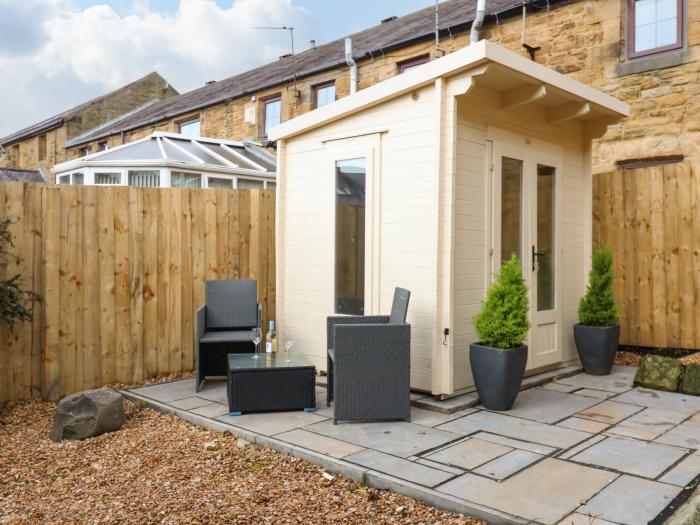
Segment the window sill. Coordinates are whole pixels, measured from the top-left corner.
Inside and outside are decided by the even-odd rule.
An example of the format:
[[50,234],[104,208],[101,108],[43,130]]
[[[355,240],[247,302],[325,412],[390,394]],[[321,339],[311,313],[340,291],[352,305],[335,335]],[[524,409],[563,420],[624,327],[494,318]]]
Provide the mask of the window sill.
[[672,67],[682,64],[689,56],[687,49],[680,49],[656,55],[631,60],[616,66],[616,75],[623,76]]

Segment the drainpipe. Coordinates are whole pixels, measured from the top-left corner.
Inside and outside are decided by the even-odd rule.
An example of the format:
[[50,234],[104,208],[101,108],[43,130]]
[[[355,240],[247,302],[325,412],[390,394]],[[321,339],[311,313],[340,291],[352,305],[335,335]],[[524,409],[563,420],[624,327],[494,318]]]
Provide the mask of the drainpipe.
[[473,22],[471,27],[470,38],[470,43],[475,43],[479,41],[479,31],[482,25],[484,19],[485,13],[485,6],[486,0],[477,0],[477,6],[475,18]]
[[357,65],[352,56],[352,41],[349,37],[345,39],[345,57],[347,65],[350,66],[350,93],[352,94],[357,91]]

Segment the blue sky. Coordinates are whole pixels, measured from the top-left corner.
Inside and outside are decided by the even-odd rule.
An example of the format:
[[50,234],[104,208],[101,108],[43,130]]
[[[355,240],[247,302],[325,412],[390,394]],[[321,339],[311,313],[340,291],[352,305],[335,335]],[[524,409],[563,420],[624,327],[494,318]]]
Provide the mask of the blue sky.
[[105,93],[156,70],[181,92],[192,90],[210,80],[219,80],[275,60],[290,50],[288,35],[283,32],[255,30],[254,26],[294,25],[297,52],[308,48],[311,38],[321,44],[372,26],[392,15],[400,16],[433,4],[432,0],[0,0],[0,72],[13,82],[0,82],[0,137]]

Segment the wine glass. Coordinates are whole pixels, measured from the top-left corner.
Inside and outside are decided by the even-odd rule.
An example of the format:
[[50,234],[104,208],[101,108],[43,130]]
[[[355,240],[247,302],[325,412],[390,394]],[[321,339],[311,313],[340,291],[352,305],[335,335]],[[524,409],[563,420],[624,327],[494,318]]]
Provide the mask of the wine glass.
[[291,338],[287,338],[284,344],[284,346],[286,353],[286,357],[287,357],[285,362],[290,363],[292,362],[289,356],[294,343],[292,339]]
[[262,333],[260,328],[256,327],[251,330],[251,338],[255,345],[255,352],[253,356],[250,357],[253,359],[260,359],[260,356],[258,352],[259,343],[261,342],[262,338]]

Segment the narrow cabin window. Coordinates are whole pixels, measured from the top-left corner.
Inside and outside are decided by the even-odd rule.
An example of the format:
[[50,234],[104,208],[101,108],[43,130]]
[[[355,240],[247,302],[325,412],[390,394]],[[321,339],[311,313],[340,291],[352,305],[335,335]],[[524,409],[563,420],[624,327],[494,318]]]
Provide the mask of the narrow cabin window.
[[429,56],[430,55],[426,54],[398,63],[399,72],[402,73],[409,71],[429,62]]
[[281,96],[277,96],[266,99],[263,106],[263,132],[264,136],[267,136],[272,128],[280,124],[281,120],[281,115],[282,105]]
[[555,195],[556,189],[555,185],[556,171],[554,167],[537,164],[537,250],[540,254],[537,259],[537,311],[547,311],[555,309],[555,269],[556,260],[555,237],[556,233],[555,222],[556,213],[555,204],[556,200]]
[[327,83],[321,84],[313,87],[313,105],[315,109],[326,105],[336,100],[336,91],[335,80]]
[[47,153],[47,139],[45,134],[38,137],[38,160],[42,161],[46,159]]
[[102,185],[121,185],[121,173],[117,172],[95,172],[95,184]]
[[364,315],[364,304],[365,234],[365,216],[366,158],[356,158],[347,160],[337,161],[335,165],[336,181],[335,283],[335,312],[341,314]]
[[191,137],[199,137],[201,131],[199,118],[195,118],[179,123],[179,133],[186,136]]
[[222,178],[218,177],[208,177],[207,184],[207,188],[226,189],[233,189],[233,179]]
[[180,172],[178,171],[171,171],[171,187],[176,188],[202,188],[201,178],[202,178],[201,174]]
[[641,57],[681,48],[683,47],[684,0],[628,0],[628,58],[634,58]]
[[58,177],[58,184],[61,185],[66,184],[70,184],[70,174],[63,174]]
[[522,186],[523,160],[502,157],[501,174],[501,262],[508,261],[514,253],[523,262],[521,241],[522,237]]
[[128,170],[128,182],[129,186],[150,187],[160,187],[160,170]]
[[83,185],[84,183],[84,177],[83,173],[79,172],[77,172],[72,174],[72,178],[71,183],[75,185]]

